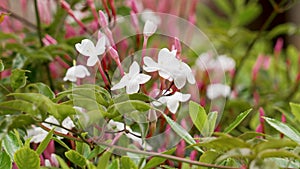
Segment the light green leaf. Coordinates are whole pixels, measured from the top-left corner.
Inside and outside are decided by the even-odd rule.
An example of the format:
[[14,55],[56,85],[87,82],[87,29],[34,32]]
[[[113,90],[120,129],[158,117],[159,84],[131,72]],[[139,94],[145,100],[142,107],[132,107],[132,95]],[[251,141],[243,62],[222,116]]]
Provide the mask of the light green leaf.
[[132,160],[127,156],[122,156],[121,159],[121,168],[124,169],[138,169],[138,168]]
[[0,154],[0,168],[3,169],[11,169],[12,167],[12,161],[10,157],[5,151],[1,151]]
[[[183,139],[189,144],[191,145],[196,144],[196,143],[192,136],[183,128],[178,124],[171,119],[166,115],[163,112],[162,114],[168,123],[175,132]],[[198,151],[202,152],[204,151],[199,148],[200,147],[196,147],[194,148],[198,150]]]
[[3,142],[3,146],[5,151],[7,152],[11,159],[13,159],[13,157],[16,151],[24,145],[21,145],[15,133],[11,131],[4,137]]
[[23,68],[24,65],[27,59],[25,56],[19,53],[18,52],[16,56],[13,60],[12,67],[12,69],[19,69]]
[[55,98],[55,95],[49,87],[43,83],[39,82],[40,83],[36,83],[30,84],[26,87],[29,88],[35,88],[39,93],[44,95],[51,99]]
[[74,150],[70,150],[66,152],[65,151],[65,156],[73,163],[81,167],[82,169],[85,165],[86,167],[86,159],[80,154]]
[[109,164],[108,169],[120,169],[120,163],[118,158],[116,159],[114,159],[110,165]]
[[36,151],[40,156],[41,152],[42,154],[43,152],[47,147],[49,143],[50,142],[53,135],[53,133],[54,129],[53,129],[50,131],[49,132],[42,142],[40,143],[36,150]]
[[26,82],[27,76],[24,74],[29,71],[18,69],[13,69],[11,74],[10,79],[11,86],[13,89],[14,90],[18,89],[19,88],[24,87],[26,84]]
[[215,129],[215,125],[216,123],[218,112],[214,111],[215,112],[211,112],[209,113],[207,118],[205,122],[202,131],[201,129],[201,134],[205,137],[210,137],[213,133]]
[[4,110],[9,110],[8,113],[11,111],[15,111],[24,112],[29,114],[33,116],[37,116],[39,113],[39,111],[37,107],[33,104],[29,102],[21,100],[9,100],[11,101],[0,102],[0,108],[3,112],[1,113],[6,114],[6,111]]
[[300,104],[292,103],[290,103],[291,111],[292,113],[295,117],[298,122],[300,122]]
[[39,156],[36,152],[31,149],[27,147],[24,147],[20,149],[14,154],[14,160],[16,163],[19,169],[39,169],[40,167],[40,161]]
[[238,115],[236,119],[226,128],[225,127],[224,133],[229,133],[243,121],[246,117],[252,110],[253,109],[248,109],[250,110],[247,110]]
[[298,143],[299,145],[300,143],[300,133],[295,129],[287,124],[285,124],[281,122],[271,118],[265,117],[264,118],[269,125],[270,125],[278,131],[280,132],[291,139],[292,140]]
[[205,126],[205,122],[207,119],[207,115],[205,109],[197,103],[192,101],[190,101],[189,104],[189,113],[194,125],[195,125],[198,130],[199,131],[201,132],[203,128],[204,124]]
[[[216,160],[219,155],[220,154],[214,151],[208,150],[210,151],[207,151],[200,156],[200,160],[198,161],[206,163],[213,164],[215,160]],[[199,167],[199,169],[209,169],[206,167]]]
[[222,12],[223,12],[229,16],[232,14],[232,10],[231,3],[230,1],[218,0],[214,0],[215,5],[217,5],[220,10],[221,8]]
[[5,67],[2,60],[0,58],[0,72],[2,72],[5,68]]
[[120,113],[121,114],[127,114],[135,111],[144,112],[145,112],[152,108],[151,107],[150,104],[146,103],[142,101],[136,100],[129,100],[122,102],[113,104],[113,105],[109,107],[107,111],[110,112],[114,112],[116,111]]
[[60,156],[56,155],[55,156],[58,161],[60,165],[61,169],[70,169],[67,164]]
[[264,150],[271,149],[278,149],[288,147],[296,147],[298,144],[296,142],[286,139],[274,140],[276,139],[270,139],[272,140],[267,140],[267,141],[256,144],[254,148],[257,151],[255,152],[260,152]]
[[111,157],[111,152],[107,151],[104,153],[103,153],[99,159],[97,167],[97,169],[102,169],[107,168],[107,167],[109,163],[110,155]]
[[271,149],[269,150],[265,150],[261,152],[259,152],[258,157],[260,159],[268,158],[273,157],[289,157],[294,158],[300,160],[300,156],[292,152],[286,150],[280,149]]
[[[167,159],[165,158],[158,157],[154,157],[150,159],[146,164],[143,169],[150,169],[156,167],[161,164],[165,162]],[[162,153],[163,154],[167,154],[169,155],[175,152],[176,148],[173,148],[169,150]]]

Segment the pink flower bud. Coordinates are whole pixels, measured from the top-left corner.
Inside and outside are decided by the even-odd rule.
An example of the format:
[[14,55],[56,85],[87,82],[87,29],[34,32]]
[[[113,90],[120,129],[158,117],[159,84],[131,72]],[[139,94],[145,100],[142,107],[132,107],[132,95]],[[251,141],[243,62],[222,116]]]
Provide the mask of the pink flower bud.
[[138,13],[138,10],[137,5],[135,0],[131,0],[131,2],[130,3],[132,4],[130,4],[131,8],[134,13]]
[[100,25],[103,27],[107,27],[108,25],[107,18],[104,13],[100,10],[99,11],[100,21]]
[[181,49],[182,50],[180,41],[176,36],[174,39],[175,50],[177,50],[177,54],[176,52],[177,59],[181,53]]
[[90,7],[95,20],[97,21],[97,24],[99,20],[97,12],[95,7],[94,0],[87,0],[87,3],[89,7]]
[[265,113],[263,108],[261,106],[259,109],[259,113],[260,123],[264,123],[264,119],[261,117],[265,116]]
[[71,9],[69,4],[64,0],[60,0],[60,1],[62,8],[63,8],[69,12]]
[[109,47],[109,50],[108,51],[111,57],[115,60],[119,59],[119,57],[118,53],[113,47]]
[[277,55],[277,57],[280,53],[283,47],[283,39],[282,38],[278,38],[275,45],[274,50],[275,55]]
[[137,15],[136,17],[136,12],[135,14],[132,10],[130,13],[130,16],[132,24],[136,31],[139,31],[138,20]]
[[259,71],[261,68],[262,66],[264,69],[268,69],[270,64],[270,58],[262,55],[259,55],[252,69],[252,79],[254,82],[257,78],[257,75]]

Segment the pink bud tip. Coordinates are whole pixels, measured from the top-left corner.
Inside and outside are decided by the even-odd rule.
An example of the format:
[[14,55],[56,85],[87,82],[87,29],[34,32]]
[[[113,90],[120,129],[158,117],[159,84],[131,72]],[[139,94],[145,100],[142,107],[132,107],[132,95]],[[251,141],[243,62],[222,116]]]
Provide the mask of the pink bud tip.
[[264,119],[261,117],[265,116],[265,113],[263,108],[261,107],[259,108],[259,112],[260,122],[263,123],[264,123]]
[[118,60],[119,58],[118,52],[112,47],[109,47],[109,51],[108,49],[109,53],[114,60]]
[[278,38],[275,45],[274,50],[275,54],[279,54],[281,51],[283,47],[283,39],[282,38]]
[[104,13],[100,10],[99,11],[100,21],[100,25],[103,27],[107,27],[108,25],[107,19]]
[[70,10],[71,9],[70,6],[66,1],[62,0],[60,1],[62,8],[63,8],[67,10]]

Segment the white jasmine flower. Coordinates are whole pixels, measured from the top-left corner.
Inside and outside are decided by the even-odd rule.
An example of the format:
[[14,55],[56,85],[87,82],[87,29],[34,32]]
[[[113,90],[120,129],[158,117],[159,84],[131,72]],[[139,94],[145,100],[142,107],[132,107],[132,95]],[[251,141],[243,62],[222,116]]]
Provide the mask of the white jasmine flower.
[[135,60],[130,67],[129,69],[129,73],[124,75],[120,81],[120,82],[115,85],[110,89],[112,90],[116,90],[122,88],[126,86],[126,92],[129,94],[137,93],[140,87],[140,84],[143,84],[150,80],[151,76],[144,74],[138,72],[140,72],[140,68],[137,62]]
[[77,66],[73,66],[67,70],[66,75],[63,80],[66,81],[68,80],[72,82],[76,82],[77,78],[83,78],[87,76],[90,76],[90,73],[86,67],[82,65],[75,65]]
[[149,20],[147,20],[144,27],[143,32],[144,36],[149,37],[154,34],[157,28],[157,25],[153,22]]
[[43,141],[46,136],[47,136],[48,132],[46,132],[46,131],[39,127],[33,127],[35,128],[29,129],[27,131],[27,136],[25,137],[26,139],[31,137],[31,138],[30,142],[35,143],[39,143]]
[[196,61],[196,64],[200,69],[204,71],[207,70],[217,70],[221,68],[222,69],[225,71],[230,71],[234,69],[235,67],[235,61],[231,58],[226,55],[221,55],[215,58],[215,59],[208,53],[204,53],[200,55]]
[[149,20],[156,24],[157,25],[159,25],[161,22],[161,18],[157,15],[150,9],[146,9],[141,13],[141,17],[144,22],[147,22],[145,21]]
[[[154,105],[156,106],[160,106],[162,104],[167,104],[167,107],[171,113],[175,114],[179,106],[179,102],[184,102],[188,101],[191,96],[190,94],[183,94],[179,92],[175,92],[173,95],[167,96],[163,96],[158,99],[158,100],[153,102]],[[163,93],[165,92],[164,90]]]
[[[31,136],[31,138],[30,142],[37,143],[39,143],[44,140],[48,133],[48,132],[43,129],[39,127],[33,127],[32,129],[28,129],[27,132],[27,136],[25,137],[30,138]],[[50,116],[44,121],[49,122],[47,123],[42,123],[44,126],[50,129],[51,129],[55,126],[48,124],[49,123],[51,123],[59,125],[59,123],[57,119],[52,116]],[[64,127],[68,129],[73,129],[71,128],[75,127],[75,126],[73,122],[70,118],[71,117],[67,117],[67,118],[63,120],[62,125]],[[63,134],[67,134],[68,132],[67,130],[57,127],[56,126],[55,131]]]
[[221,55],[217,57],[217,60],[223,69],[225,71],[229,71],[234,69],[235,67],[235,61],[231,58],[226,55]]
[[159,75],[165,79],[172,81],[174,80],[175,86],[179,89],[183,88],[186,83],[186,79],[189,83],[193,84],[195,83],[195,79],[192,72],[191,68],[185,63],[176,58],[176,50],[169,51],[167,48],[162,48],[164,49],[161,49],[158,55],[158,62],[153,61],[152,58],[146,56],[143,61],[145,65],[144,65],[143,69],[148,72],[151,72],[158,71]]
[[105,51],[105,38],[103,35],[102,37],[98,39],[96,46],[95,47],[92,41],[88,39],[84,39],[80,42],[82,43],[77,43],[75,46],[76,50],[81,54],[85,56],[89,57],[87,61],[87,66],[94,66],[97,62],[99,59],[98,60],[98,55],[100,55],[104,53]]
[[212,84],[208,85],[207,90],[207,97],[212,100],[222,96],[222,97],[226,97],[230,95],[230,87],[227,85],[222,84],[218,83],[219,84]]

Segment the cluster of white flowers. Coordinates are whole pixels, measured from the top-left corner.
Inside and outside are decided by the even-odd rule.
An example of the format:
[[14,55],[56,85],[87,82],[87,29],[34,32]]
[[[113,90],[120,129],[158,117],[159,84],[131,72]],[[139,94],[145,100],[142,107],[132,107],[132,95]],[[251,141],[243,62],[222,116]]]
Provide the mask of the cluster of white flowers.
[[[199,57],[196,62],[197,67],[201,70],[204,71],[213,71],[218,72],[220,73],[234,70],[236,65],[235,61],[231,58],[225,55],[221,55],[215,58],[213,58],[211,54],[207,53],[202,53]],[[229,86],[225,84],[219,83],[212,83],[207,86],[207,97],[212,100],[216,99],[220,97],[226,97],[230,96],[231,92],[231,90]]]
[[[27,132],[27,138],[31,138],[30,142],[37,143],[39,143],[47,136],[48,132],[39,127],[33,127],[32,129],[28,129]],[[50,129],[51,129],[56,126],[48,124],[49,123],[53,123],[51,124],[59,125],[59,124],[58,120],[54,117],[53,116],[49,116],[45,121],[45,122],[49,122],[47,123],[42,123],[44,126]],[[61,125],[65,128],[70,129],[71,129],[75,126],[73,122],[70,117],[68,117],[63,120]],[[68,131],[62,128],[56,127],[55,129],[55,131],[63,134],[67,134],[68,132]]]

